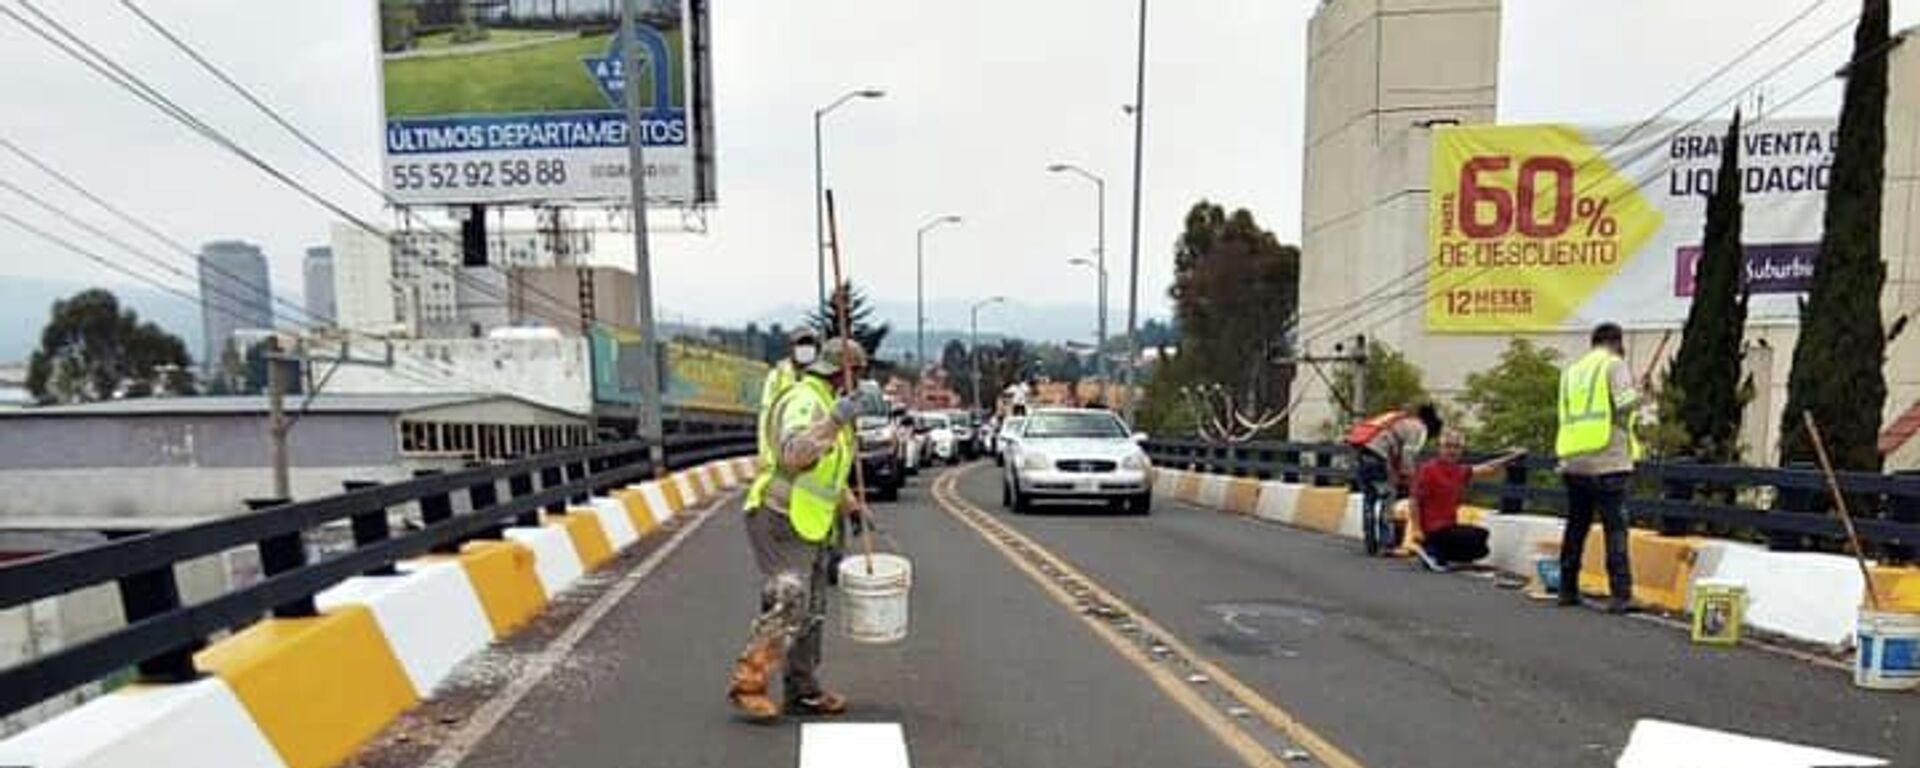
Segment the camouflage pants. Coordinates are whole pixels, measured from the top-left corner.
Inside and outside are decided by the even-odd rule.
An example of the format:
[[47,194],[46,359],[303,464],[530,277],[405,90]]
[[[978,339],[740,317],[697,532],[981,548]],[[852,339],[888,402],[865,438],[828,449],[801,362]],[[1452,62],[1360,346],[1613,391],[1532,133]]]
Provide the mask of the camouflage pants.
[[746,528],[757,568],[763,576],[759,612],[753,622],[749,647],[772,641],[785,651],[784,684],[787,698],[802,698],[822,691],[815,674],[820,659],[828,596],[828,578],[834,561],[827,546],[811,544],[799,538],[784,515],[765,509],[747,515]]

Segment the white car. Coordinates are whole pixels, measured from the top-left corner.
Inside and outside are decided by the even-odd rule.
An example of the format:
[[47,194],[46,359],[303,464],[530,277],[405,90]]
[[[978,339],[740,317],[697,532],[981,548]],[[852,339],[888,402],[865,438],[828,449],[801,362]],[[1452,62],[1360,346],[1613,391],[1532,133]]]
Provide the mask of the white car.
[[951,465],[960,462],[960,446],[955,432],[950,421],[946,415],[938,413],[925,413],[915,416],[919,427],[926,437],[924,464],[929,466],[936,462],[943,462]]
[[996,466],[1004,466],[1007,455],[1013,443],[1018,442],[1018,434],[1025,417],[1019,416],[1008,416],[999,425],[993,438],[992,451],[994,455]]
[[1016,512],[1028,512],[1036,500],[1071,499],[1102,500],[1111,508],[1139,515],[1151,514],[1152,465],[1139,443],[1144,436],[1130,435],[1121,420],[1106,410],[1051,408],[1031,410],[1020,426],[1016,439],[1007,448],[1003,481],[1003,504]]

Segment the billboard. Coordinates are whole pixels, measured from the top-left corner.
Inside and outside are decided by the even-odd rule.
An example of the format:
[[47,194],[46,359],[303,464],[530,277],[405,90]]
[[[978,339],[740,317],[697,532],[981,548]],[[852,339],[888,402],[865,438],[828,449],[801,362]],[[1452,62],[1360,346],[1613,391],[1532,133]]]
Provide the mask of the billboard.
[[[770,367],[763,362],[673,340],[665,344],[662,394],[668,408],[727,413],[750,414],[758,410],[760,390]],[[643,404],[640,368],[645,348],[643,337],[635,329],[603,325],[595,326],[590,333],[595,401],[602,403],[636,406]]]
[[[379,0],[385,191],[402,205],[617,201],[629,198],[627,92],[621,13],[624,0]],[[705,68],[706,33],[693,27],[706,21],[706,0],[638,0],[641,7],[635,40],[642,69],[632,81],[642,97],[640,135],[644,148],[648,202],[660,204],[704,203],[713,201],[711,130],[695,123],[711,113]]]
[[[1686,321],[1705,224],[1707,195],[1714,189],[1727,122],[1662,124],[1592,128],[1561,125],[1458,127],[1436,130],[1431,154],[1425,327],[1429,333],[1479,333],[1584,331],[1605,320],[1635,328],[1675,328]],[[1797,323],[1797,299],[1809,286],[1818,250],[1837,125],[1832,119],[1773,120],[1742,127],[1740,162],[1744,206],[1745,286],[1751,293],[1749,321],[1764,324]]]
[[663,396],[669,406],[694,410],[750,414],[758,409],[761,389],[770,367],[763,362],[677,342],[667,342],[666,347],[666,379]]

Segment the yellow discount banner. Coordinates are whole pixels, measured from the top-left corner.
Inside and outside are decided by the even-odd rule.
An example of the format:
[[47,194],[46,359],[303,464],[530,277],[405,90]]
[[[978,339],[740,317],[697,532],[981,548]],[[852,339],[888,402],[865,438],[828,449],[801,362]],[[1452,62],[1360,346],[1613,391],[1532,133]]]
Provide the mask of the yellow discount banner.
[[1435,133],[1432,153],[1427,294],[1427,329],[1436,333],[1485,333],[1559,330],[1570,326],[1594,297],[1626,271],[1666,221],[1663,212],[1647,200],[1631,172],[1634,147],[1602,147],[1571,125],[1446,128]]

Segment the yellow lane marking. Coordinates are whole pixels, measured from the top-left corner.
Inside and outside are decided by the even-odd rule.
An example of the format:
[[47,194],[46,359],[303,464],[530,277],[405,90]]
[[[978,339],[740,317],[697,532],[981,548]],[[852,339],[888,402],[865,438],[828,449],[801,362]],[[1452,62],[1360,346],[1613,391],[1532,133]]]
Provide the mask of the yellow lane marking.
[[1079,611],[1074,597],[1001,539],[1015,540],[1020,547],[1046,561],[1050,568],[1081,583],[1095,599],[1124,612],[1139,628],[1184,659],[1269,726],[1290,739],[1329,768],[1365,768],[1361,762],[1207,658],[1196,653],[1181,640],[1073,566],[1013,528],[993,520],[994,530],[981,523],[975,516],[992,520],[989,515],[957,494],[957,483],[967,469],[945,471],[933,487],[933,496],[946,512],[970,527],[1064,607],[1073,612],[1123,658],[1136,667],[1249,765],[1265,766],[1287,765],[1285,761],[1274,755],[1164,666],[1156,663],[1133,642],[1109,624]]

